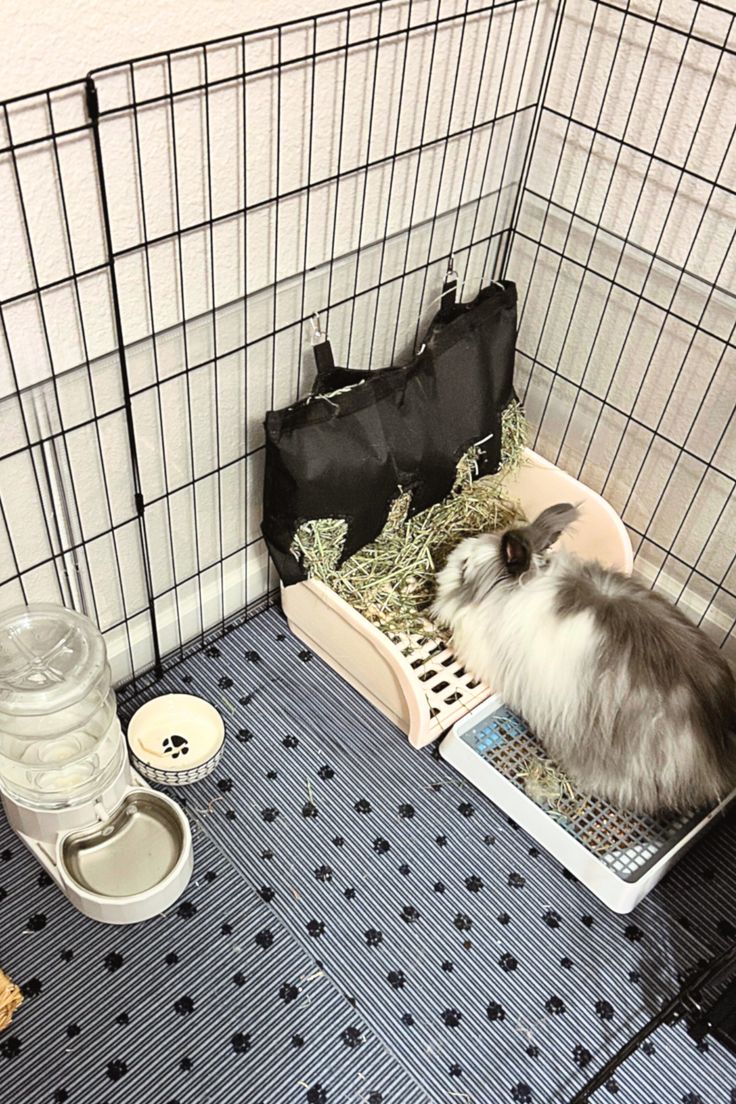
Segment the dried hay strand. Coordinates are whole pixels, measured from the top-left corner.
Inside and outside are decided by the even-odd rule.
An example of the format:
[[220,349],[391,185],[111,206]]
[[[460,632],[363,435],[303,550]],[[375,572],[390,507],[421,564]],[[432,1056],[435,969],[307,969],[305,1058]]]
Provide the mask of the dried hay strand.
[[528,797],[536,803],[546,807],[547,811],[561,819],[576,820],[587,808],[590,800],[576,791],[566,773],[553,761],[543,754],[533,753],[528,758],[522,770],[518,772],[517,777]]
[[[596,855],[603,856],[634,850],[646,842],[648,829],[652,822],[649,817],[632,810],[616,809],[604,800],[581,792],[562,769],[541,750],[531,750],[521,766],[510,772],[529,798],[545,810],[553,820],[574,831],[580,842]],[[677,818],[675,813],[659,821],[660,830],[669,820],[672,824]],[[493,764],[500,767],[501,763],[497,761]]]
[[0,968],[0,1031],[11,1024],[14,1011],[21,1005],[23,998],[20,990],[4,972]]
[[380,536],[339,565],[348,525],[342,518],[327,518],[307,522],[297,530],[291,552],[300,559],[310,577],[322,581],[387,635],[420,634],[427,638],[444,639],[442,632],[426,619],[434,596],[434,578],[452,549],[465,537],[502,529],[523,517],[520,505],[506,497],[503,480],[520,466],[526,439],[526,424],[520,405],[514,402],[503,411],[501,465],[498,474],[476,479],[479,448],[475,445],[459,460],[454,487],[444,500],[409,518],[411,495],[405,491],[393,501]]

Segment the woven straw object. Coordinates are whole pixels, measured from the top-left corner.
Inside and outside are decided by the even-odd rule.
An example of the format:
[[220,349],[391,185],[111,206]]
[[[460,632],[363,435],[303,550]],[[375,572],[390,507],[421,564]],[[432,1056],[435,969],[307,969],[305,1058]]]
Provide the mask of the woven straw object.
[[13,1014],[23,1001],[23,998],[20,990],[4,972],[0,968],[0,1031],[8,1026],[12,1020]]

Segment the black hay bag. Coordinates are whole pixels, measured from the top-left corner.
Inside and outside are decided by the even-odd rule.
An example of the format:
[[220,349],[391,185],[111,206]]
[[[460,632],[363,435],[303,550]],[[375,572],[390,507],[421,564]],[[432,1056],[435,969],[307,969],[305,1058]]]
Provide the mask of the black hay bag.
[[443,295],[443,305],[430,328],[427,343],[409,365],[367,372],[335,367],[328,342],[315,346],[318,374],[312,395],[285,409],[267,413],[263,534],[283,584],[290,585],[307,578],[301,563],[290,551],[298,526],[311,519],[344,518],[348,526],[342,561],[376,538],[384,526],[391,503],[403,490],[412,492],[411,515],[444,499],[453,487],[458,460],[473,444],[482,444],[479,475],[497,472],[501,453],[501,414],[513,394],[513,372],[516,332],[516,285],[505,282],[484,288],[471,304],[454,304],[454,292]]

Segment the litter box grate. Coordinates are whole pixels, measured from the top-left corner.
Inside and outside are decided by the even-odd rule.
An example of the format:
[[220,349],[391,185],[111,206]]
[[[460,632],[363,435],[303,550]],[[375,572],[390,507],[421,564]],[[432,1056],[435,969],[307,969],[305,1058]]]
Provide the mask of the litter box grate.
[[603,800],[577,792],[566,777],[546,755],[524,721],[504,705],[478,720],[475,726],[462,734],[461,738],[491,766],[530,798],[572,836],[624,881],[635,882],[681,840],[706,815],[702,812],[693,816],[675,816],[659,819],[618,810]]
[[445,643],[435,638],[404,634],[392,634],[390,638],[410,664],[427,698],[430,712],[430,741],[439,738],[454,724],[489,696],[490,690],[465,671],[462,665]]

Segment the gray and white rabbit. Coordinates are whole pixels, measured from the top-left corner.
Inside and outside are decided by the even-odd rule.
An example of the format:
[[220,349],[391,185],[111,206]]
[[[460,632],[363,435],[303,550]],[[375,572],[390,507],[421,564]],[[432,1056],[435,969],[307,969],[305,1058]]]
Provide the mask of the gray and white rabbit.
[[575,507],[561,504],[548,508],[526,527],[466,539],[454,550],[438,576],[433,618],[452,629],[453,650],[467,670],[500,694],[509,707],[523,716],[550,756],[566,771],[580,790],[611,801],[616,807],[651,813],[695,809],[724,797],[736,784],[736,690],[729,664],[709,638],[674,606],[630,578],[563,551],[549,552],[559,535],[579,517]]

